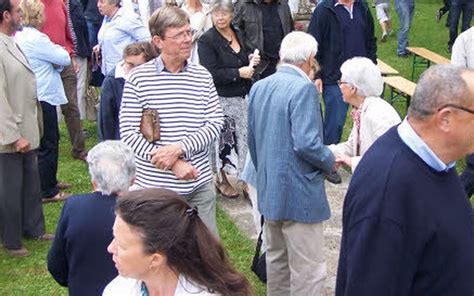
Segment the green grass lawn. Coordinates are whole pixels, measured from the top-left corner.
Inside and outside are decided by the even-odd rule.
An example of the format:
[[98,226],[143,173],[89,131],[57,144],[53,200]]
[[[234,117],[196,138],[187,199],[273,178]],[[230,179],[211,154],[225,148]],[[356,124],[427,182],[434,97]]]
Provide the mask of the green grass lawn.
[[[25,246],[32,252],[29,257],[20,259],[7,257],[4,252],[0,251],[0,295],[67,295],[67,290],[56,284],[49,274],[46,267],[46,256],[49,244],[45,242],[25,241]],[[410,46],[416,46],[425,47],[446,57],[450,57],[447,51],[448,30],[444,26],[444,19],[438,25],[435,21],[435,14],[438,8],[442,5],[442,1],[427,0],[423,1],[416,1],[416,9],[413,26],[410,35]],[[257,295],[265,295],[265,288],[250,271],[249,266],[253,257],[254,244],[240,233],[236,227],[222,210],[218,209],[217,216],[221,237],[231,259],[238,269],[246,274],[254,287]],[[86,165],[79,161],[71,160],[69,140],[62,125],[61,134],[59,168],[59,179],[75,185],[69,192],[74,193],[91,192],[91,187]],[[378,43],[378,56],[390,65],[400,71],[401,75],[410,79],[412,58],[405,59],[396,57],[396,33],[385,43]],[[53,234],[63,204],[46,204],[44,208],[47,231]],[[392,9],[391,14],[395,30],[399,27],[392,0]],[[96,135],[94,123],[86,123],[86,127],[91,134]],[[89,148],[97,142],[97,137],[86,140]],[[346,124],[345,133],[346,138],[352,124],[349,119]],[[405,111],[403,104],[398,104],[397,108],[403,117]],[[376,35],[380,38],[380,27],[376,24]],[[463,167],[463,162],[459,162],[457,166],[460,171]]]

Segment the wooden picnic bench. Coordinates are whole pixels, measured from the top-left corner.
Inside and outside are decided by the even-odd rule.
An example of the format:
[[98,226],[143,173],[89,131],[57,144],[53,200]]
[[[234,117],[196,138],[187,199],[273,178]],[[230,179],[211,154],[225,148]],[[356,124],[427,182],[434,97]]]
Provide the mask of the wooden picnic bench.
[[431,63],[438,64],[450,64],[450,59],[444,57],[425,48],[421,47],[407,47],[407,50],[413,54],[412,72],[411,79],[413,82],[415,73],[415,68],[421,67],[426,68],[430,67]]
[[399,75],[399,72],[395,69],[381,60],[382,59],[377,58],[377,65],[379,68],[381,72],[382,76],[397,75]]
[[403,77],[399,76],[387,76],[383,77],[384,83],[384,87],[386,85],[390,87],[390,104],[394,105],[393,102],[401,98],[405,98],[406,102],[406,109],[408,109],[412,97],[414,93],[416,87],[415,83]]

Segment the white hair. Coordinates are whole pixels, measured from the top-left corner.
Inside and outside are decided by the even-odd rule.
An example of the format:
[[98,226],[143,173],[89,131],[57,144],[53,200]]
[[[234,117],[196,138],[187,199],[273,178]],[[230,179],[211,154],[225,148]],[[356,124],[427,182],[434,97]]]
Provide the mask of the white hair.
[[95,145],[88,153],[87,160],[89,167],[89,171],[91,178],[95,183],[98,190],[102,193],[107,195],[120,192],[127,191],[131,184],[135,176],[135,161],[133,151],[125,144],[116,140],[108,140]]
[[314,57],[317,52],[318,44],[315,38],[309,34],[302,32],[298,31],[294,31],[285,36],[282,41],[279,53],[280,57],[280,60],[284,63],[295,65],[300,65],[306,62],[310,57]]
[[383,91],[383,81],[380,69],[369,59],[364,57],[355,57],[348,60],[343,63],[340,69],[342,75],[340,80],[351,84],[357,88],[357,94],[363,97],[376,96],[380,96]]

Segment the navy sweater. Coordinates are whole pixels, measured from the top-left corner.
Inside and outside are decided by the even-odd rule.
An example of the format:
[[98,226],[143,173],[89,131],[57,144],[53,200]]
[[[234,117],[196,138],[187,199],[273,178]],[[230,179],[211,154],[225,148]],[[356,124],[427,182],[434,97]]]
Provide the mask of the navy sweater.
[[474,295],[474,221],[472,208],[463,190],[457,174],[454,168],[446,172],[437,172],[425,164],[399,137],[395,126],[384,135],[367,151],[354,174],[345,199],[343,217],[343,233],[337,279],[336,295],[394,295],[441,295],[470,296]]
[[68,287],[69,295],[87,296],[102,295],[102,291],[109,282],[118,275],[112,260],[112,255],[107,252],[107,247],[113,239],[112,227],[115,219],[114,211],[117,195],[103,195],[97,191],[93,193],[75,196],[68,199],[63,208],[58,224],[54,241],[48,255],[48,269],[53,277],[60,285]]
[[[360,18],[349,23],[341,23],[334,6],[334,0],[324,0],[317,5],[313,13],[308,29],[308,33],[312,35],[318,42],[318,51],[316,57],[321,69],[317,76],[326,84],[336,84],[341,77],[340,68],[343,62],[348,58],[353,57],[351,54],[360,54],[360,48],[355,51],[351,48],[346,48],[345,43],[357,41],[358,45],[362,41],[350,39],[355,36],[347,27],[358,25],[363,28],[365,49],[366,54],[364,56],[370,59],[375,63],[377,58],[376,53],[377,47],[374,32],[374,25],[372,16],[366,2],[359,0],[354,1],[354,11],[357,13],[353,16]],[[343,34],[345,29],[347,34]],[[338,8],[344,9],[342,6]]]

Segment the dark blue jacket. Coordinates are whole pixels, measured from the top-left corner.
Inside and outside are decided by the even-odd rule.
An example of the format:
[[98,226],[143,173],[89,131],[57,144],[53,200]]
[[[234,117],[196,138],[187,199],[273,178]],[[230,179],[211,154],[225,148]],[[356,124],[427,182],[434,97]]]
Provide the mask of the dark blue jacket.
[[81,1],[84,11],[85,18],[90,22],[95,24],[99,24],[102,22],[102,18],[104,18],[100,14],[97,7],[97,0],[81,0]]
[[100,103],[98,123],[98,132],[100,141],[111,140],[120,140],[119,125],[119,114],[124,86],[125,80],[122,78],[115,78],[115,66],[106,76],[103,82],[100,98]]
[[[308,29],[308,33],[315,37],[318,43],[318,51],[316,57],[321,69],[318,75],[322,79],[325,84],[336,84],[341,75],[340,68],[344,61],[344,38],[340,23],[334,8],[334,0],[325,0],[317,6],[313,13]],[[366,57],[370,59],[375,63],[377,58],[376,53],[376,39],[374,33],[374,25],[373,18],[365,1],[356,0],[353,5],[360,7],[363,12],[365,21],[365,30],[366,36],[365,40],[367,56]]]
[[69,198],[64,205],[57,227],[54,241],[48,254],[48,269],[52,276],[60,285],[68,287],[69,295],[87,296],[101,295],[104,288],[117,274],[111,255],[107,251],[107,247],[113,239],[112,227],[115,219],[114,209],[116,201],[116,195],[103,195],[98,192],[74,196]]
[[90,57],[91,53],[91,48],[89,44],[89,40],[87,24],[84,16],[82,4],[77,0],[69,0],[69,11],[73,29],[76,38],[75,43],[75,54],[80,57]]

